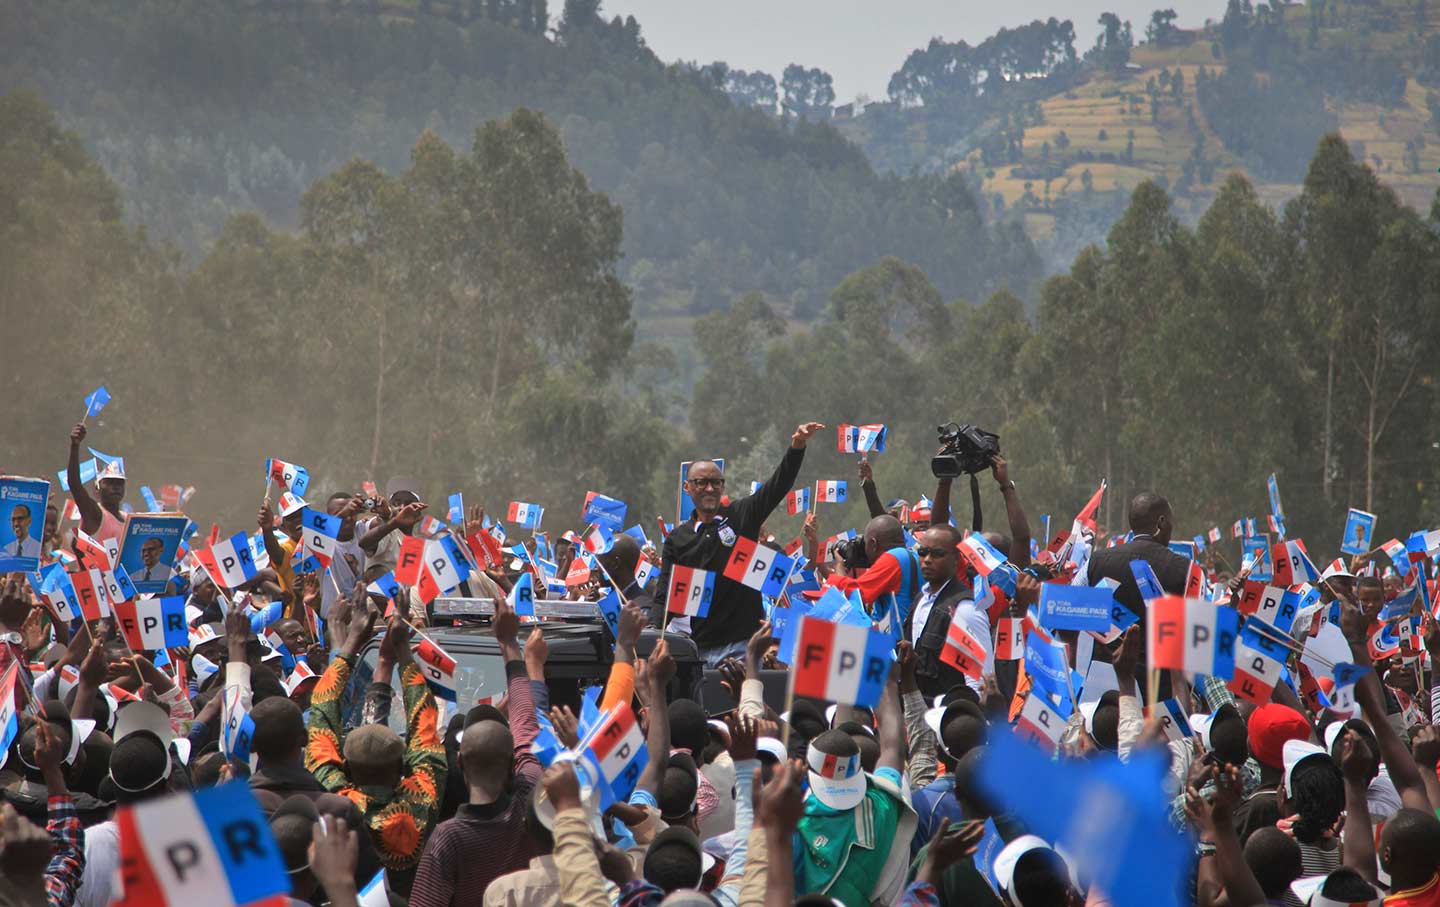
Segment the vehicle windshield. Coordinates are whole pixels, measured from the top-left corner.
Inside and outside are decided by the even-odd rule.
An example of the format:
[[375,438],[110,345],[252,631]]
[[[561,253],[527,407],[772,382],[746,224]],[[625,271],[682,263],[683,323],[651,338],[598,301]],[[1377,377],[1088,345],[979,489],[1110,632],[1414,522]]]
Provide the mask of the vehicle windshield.
[[[442,733],[451,716],[459,712],[466,712],[484,697],[498,699],[506,689],[505,663],[500,656],[465,651],[458,645],[447,645],[443,640],[436,640],[457,662],[455,677],[458,699],[453,703],[437,697],[440,713],[437,722]],[[378,653],[378,638],[361,653],[347,687],[344,718],[347,728],[360,724],[365,692],[373,677]],[[388,721],[390,727],[403,737],[406,727],[406,713],[398,688],[398,672],[391,682],[394,689]]]

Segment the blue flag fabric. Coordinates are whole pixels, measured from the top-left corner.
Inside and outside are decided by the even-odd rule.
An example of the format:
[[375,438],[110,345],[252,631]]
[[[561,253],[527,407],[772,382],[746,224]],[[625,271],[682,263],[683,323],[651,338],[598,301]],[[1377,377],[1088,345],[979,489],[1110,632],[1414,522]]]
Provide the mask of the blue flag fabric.
[[105,385],[102,385],[85,397],[86,413],[87,418],[99,415],[105,406],[112,398]]
[[1064,644],[1047,642],[1040,635],[1032,631],[1026,636],[1024,666],[1034,685],[1062,704],[1059,709],[1066,718],[1072,710],[1070,687],[1071,673]]
[[1124,764],[1108,753],[1089,760],[1056,760],[1004,730],[991,735],[989,752],[981,764],[978,781],[990,799],[1028,826],[1030,831],[1064,849],[1081,875],[1110,897],[1115,907],[1179,907],[1181,886],[1190,878],[1188,863],[1194,847],[1191,836],[1176,832],[1169,820],[1169,799],[1162,786],[1168,763],[1164,755],[1155,751],[1138,751]]
[[791,598],[790,608],[775,608],[772,617],[772,633],[776,637],[778,646],[778,659],[786,665],[793,665],[796,646],[798,642],[800,619],[811,611],[811,604],[802,598]]
[[1145,560],[1137,559],[1130,562],[1130,567],[1133,574],[1142,599],[1147,601],[1166,595],[1151,565]]
[[598,605],[602,616],[613,637],[618,638],[619,625],[618,625],[621,603],[615,589],[611,587],[606,589],[606,594],[599,600]]
[[596,493],[587,501],[582,514],[582,520],[587,523],[598,525],[617,532],[622,530],[628,508],[625,502],[602,494]]
[[258,611],[251,615],[252,632],[259,634],[281,617],[283,606],[282,601],[274,601],[268,603]]

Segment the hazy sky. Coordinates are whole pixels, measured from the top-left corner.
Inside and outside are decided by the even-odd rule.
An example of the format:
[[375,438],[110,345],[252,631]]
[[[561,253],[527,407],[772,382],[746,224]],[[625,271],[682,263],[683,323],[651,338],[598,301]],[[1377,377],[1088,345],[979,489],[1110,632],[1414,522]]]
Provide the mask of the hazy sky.
[[884,99],[890,75],[900,67],[910,50],[925,46],[932,36],[977,43],[1001,27],[1012,27],[1039,18],[1069,18],[1075,23],[1077,51],[1090,47],[1099,31],[1096,19],[1106,9],[1130,20],[1138,40],[1154,8],[1175,8],[1181,26],[1192,27],[1223,16],[1225,0],[1011,0],[1001,3],[953,0],[703,0],[603,0],[603,15],[635,15],[647,43],[665,62],[680,59],[706,63],[722,59],[735,68],[765,70],[778,78],[791,61],[825,70],[833,75],[837,102],[844,104],[863,92],[875,100]]

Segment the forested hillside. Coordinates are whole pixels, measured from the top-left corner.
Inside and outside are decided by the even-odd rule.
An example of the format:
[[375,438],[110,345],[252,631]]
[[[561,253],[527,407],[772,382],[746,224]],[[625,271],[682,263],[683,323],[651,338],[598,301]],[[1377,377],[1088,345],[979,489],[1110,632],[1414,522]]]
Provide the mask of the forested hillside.
[[[0,90],[33,89],[74,129],[123,190],[129,218],[197,262],[233,214],[254,211],[279,228],[300,226],[299,197],[313,182],[355,157],[370,160],[390,174],[406,168],[419,135],[428,129],[456,148],[470,148],[478,125],[523,106],[541,111],[559,129],[571,161],[625,211],[625,243],[618,273],[633,286],[638,314],[687,316],[673,330],[688,334],[688,317],[715,309],[750,291],[764,291],[790,316],[808,320],[820,311],[829,289],[854,267],[892,253],[921,265],[946,295],[978,299],[1003,286],[1025,293],[1041,273],[1033,249],[1018,229],[988,226],[964,180],[935,175],[912,179],[878,176],[860,151],[826,126],[785,121],[727,100],[714,71],[664,65],[645,47],[638,23],[602,20],[596,0],[567,2],[550,34],[544,34],[545,4],[507,0],[455,4],[230,0],[16,0],[0,7]],[[648,316],[644,330],[664,334],[666,323]]]

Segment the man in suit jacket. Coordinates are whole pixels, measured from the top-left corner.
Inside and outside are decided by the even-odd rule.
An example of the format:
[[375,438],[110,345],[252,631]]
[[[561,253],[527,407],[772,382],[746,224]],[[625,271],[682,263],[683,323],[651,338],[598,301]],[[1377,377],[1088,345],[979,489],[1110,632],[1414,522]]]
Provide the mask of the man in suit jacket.
[[654,595],[636,581],[635,574],[641,555],[639,544],[633,537],[622,533],[614,535],[613,548],[597,557],[605,572],[619,589],[629,603],[640,607],[650,619],[651,624],[658,625],[662,615],[654,612]]
[[1098,549],[1092,554],[1088,567],[1088,582],[1092,586],[1102,578],[1109,578],[1120,583],[1114,597],[1144,620],[1145,606],[1130,566],[1131,560],[1144,560],[1151,566],[1163,590],[1169,594],[1184,594],[1190,560],[1167,548],[1173,532],[1173,514],[1169,502],[1161,495],[1151,492],[1143,492],[1130,499],[1128,517],[1132,537],[1130,541],[1112,548]]

